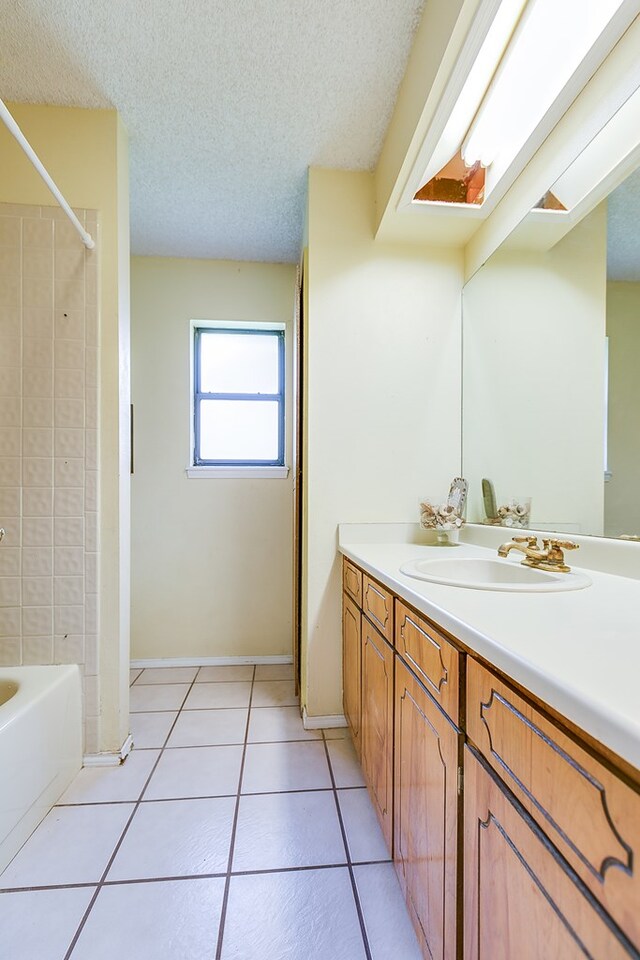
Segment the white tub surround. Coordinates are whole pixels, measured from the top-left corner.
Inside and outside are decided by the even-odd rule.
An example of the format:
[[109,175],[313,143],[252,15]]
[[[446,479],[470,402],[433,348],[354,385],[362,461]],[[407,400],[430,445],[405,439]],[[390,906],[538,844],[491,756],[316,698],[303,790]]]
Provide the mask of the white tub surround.
[[[593,585],[583,590],[552,593],[510,593],[454,587],[417,580],[400,573],[400,566],[413,559],[459,556],[496,557],[495,547],[512,538],[509,529],[466,526],[459,547],[428,546],[416,523],[384,524],[343,524],[339,526],[339,551],[401,598],[579,727],[640,770],[640,697],[637,690],[640,673],[640,588],[639,577],[640,549],[634,544],[575,537],[581,551],[568,555],[571,568],[587,567]],[[625,570],[625,576],[602,572],[611,555],[610,569]],[[472,543],[476,538],[486,545]]]
[[80,670],[76,665],[4,668],[0,669],[0,689],[16,688],[15,693],[0,705],[0,871],[2,871],[66,789],[82,765],[82,719]]
[[[55,207],[0,203],[0,248],[13,273],[4,278],[15,296],[0,313],[0,378],[4,385],[2,400],[2,443],[0,447],[0,525],[6,529],[0,559],[0,600],[3,629],[0,638],[0,666],[80,664],[84,711],[84,749],[89,755],[101,750],[100,712],[101,698],[98,631],[100,579],[100,531],[101,493],[98,379],[99,364],[98,271],[102,245],[88,251],[63,213]],[[97,211],[75,209],[82,222],[98,237]]]

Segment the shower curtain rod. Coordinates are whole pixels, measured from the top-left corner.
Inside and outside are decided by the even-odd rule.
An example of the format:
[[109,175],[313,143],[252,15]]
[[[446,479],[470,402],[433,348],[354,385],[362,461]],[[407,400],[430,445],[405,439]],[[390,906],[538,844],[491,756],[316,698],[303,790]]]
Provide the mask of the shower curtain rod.
[[93,249],[95,245],[93,238],[84,228],[22,132],[20,128],[3,101],[0,98],[0,118],[14,137],[61,207],[79,234],[84,245],[89,249]]

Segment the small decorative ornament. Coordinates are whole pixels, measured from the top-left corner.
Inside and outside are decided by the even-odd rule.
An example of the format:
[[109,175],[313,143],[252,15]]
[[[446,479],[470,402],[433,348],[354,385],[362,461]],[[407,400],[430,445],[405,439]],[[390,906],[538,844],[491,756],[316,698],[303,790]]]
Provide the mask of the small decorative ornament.
[[449,491],[447,500],[447,504],[455,508],[458,515],[462,518],[464,515],[468,490],[468,481],[461,477],[453,478]]
[[501,526],[523,529],[529,527],[530,522],[531,502],[531,498],[512,498],[511,500],[497,508],[497,512]]
[[424,529],[449,530],[459,528],[463,525],[464,520],[460,517],[455,508],[447,503],[437,505],[427,498],[420,502],[420,526]]
[[467,481],[461,478],[455,478],[452,482],[447,499],[444,503],[438,503],[434,498],[424,498],[420,503],[420,527],[429,530],[436,530],[439,545],[451,545],[457,543],[460,529],[464,522],[463,516],[468,487]]

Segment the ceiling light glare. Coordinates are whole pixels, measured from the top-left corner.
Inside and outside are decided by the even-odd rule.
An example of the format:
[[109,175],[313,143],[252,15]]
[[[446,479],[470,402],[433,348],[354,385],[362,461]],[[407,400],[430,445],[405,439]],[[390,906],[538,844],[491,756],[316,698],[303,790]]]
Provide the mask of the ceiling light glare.
[[423,183],[429,182],[459,151],[460,146],[478,110],[498,65],[502,58],[528,0],[502,0],[467,77],[462,90],[451,112],[441,137],[422,178]]
[[540,0],[529,1],[463,144],[462,154],[466,164],[478,162],[487,167],[500,158],[502,167],[509,164],[536,128],[622,4],[622,0]]

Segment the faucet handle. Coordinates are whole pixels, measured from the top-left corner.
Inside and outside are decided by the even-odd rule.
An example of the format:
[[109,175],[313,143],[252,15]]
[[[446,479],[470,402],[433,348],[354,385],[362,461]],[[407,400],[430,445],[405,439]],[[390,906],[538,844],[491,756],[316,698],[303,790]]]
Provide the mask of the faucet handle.
[[529,536],[515,536],[512,538],[514,542],[521,543],[527,543],[530,548],[536,548],[538,545],[538,540],[537,536],[527,535]]
[[579,549],[579,544],[569,540],[549,539],[548,542],[550,546],[567,550]]

